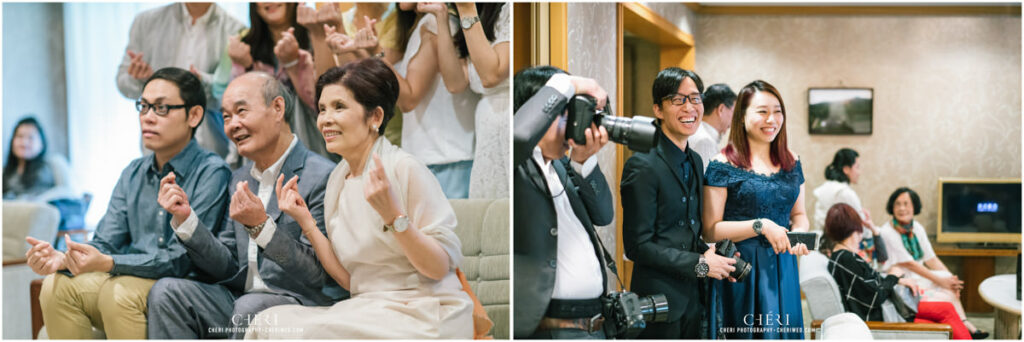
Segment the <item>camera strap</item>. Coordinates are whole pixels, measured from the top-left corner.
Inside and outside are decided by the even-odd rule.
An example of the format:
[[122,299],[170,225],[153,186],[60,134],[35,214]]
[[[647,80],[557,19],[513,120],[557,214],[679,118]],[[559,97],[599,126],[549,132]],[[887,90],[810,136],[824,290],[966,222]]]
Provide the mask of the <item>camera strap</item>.
[[616,280],[619,285],[619,289],[625,289],[624,284],[617,271],[615,260],[605,247],[600,237],[596,232],[596,226],[593,231],[594,237],[598,244],[598,248],[600,249],[604,256],[606,265],[615,275]]

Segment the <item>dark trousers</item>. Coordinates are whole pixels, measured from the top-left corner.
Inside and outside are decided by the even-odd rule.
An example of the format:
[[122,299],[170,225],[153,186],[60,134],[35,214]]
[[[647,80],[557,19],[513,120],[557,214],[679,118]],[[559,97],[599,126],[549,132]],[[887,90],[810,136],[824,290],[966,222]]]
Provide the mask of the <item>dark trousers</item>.
[[644,331],[636,338],[641,339],[701,339],[701,326],[700,315],[688,317],[684,316],[679,320],[670,322],[648,323]]
[[147,334],[149,339],[195,339],[224,338],[241,339],[255,316],[263,310],[276,305],[299,304],[297,300],[290,296],[266,293],[255,293],[241,294],[232,292],[225,286],[198,282],[191,280],[175,278],[163,278],[158,281],[150,291],[148,299],[148,319]]

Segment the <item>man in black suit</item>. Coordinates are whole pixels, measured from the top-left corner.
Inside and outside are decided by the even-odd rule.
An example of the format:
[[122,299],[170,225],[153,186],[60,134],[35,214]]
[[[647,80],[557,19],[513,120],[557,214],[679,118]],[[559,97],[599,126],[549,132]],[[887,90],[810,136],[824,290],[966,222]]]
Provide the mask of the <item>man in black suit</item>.
[[652,88],[653,108],[660,134],[657,146],[646,153],[635,153],[625,164],[620,186],[623,210],[623,244],[626,256],[634,263],[630,290],[642,296],[662,293],[666,295],[669,305],[669,322],[649,323],[639,338],[674,339],[700,339],[703,331],[701,321],[706,302],[706,278],[724,279],[733,270],[735,261],[715,254],[713,246],[707,246],[701,237],[703,166],[701,157],[687,145],[687,138],[698,130],[703,114],[701,99],[703,85],[698,75],[688,70],[672,67],[659,72]]
[[[614,213],[609,187],[593,156],[608,142],[607,131],[593,125],[587,131],[586,144],[578,144],[565,138],[566,105],[573,94],[588,94],[599,100],[598,108],[603,108],[607,93],[591,79],[569,76],[563,71],[546,65],[521,71],[514,78],[514,202],[514,338],[604,338],[600,297],[606,293],[605,254],[594,227],[611,223]],[[567,159],[566,151],[571,145],[572,151]]]

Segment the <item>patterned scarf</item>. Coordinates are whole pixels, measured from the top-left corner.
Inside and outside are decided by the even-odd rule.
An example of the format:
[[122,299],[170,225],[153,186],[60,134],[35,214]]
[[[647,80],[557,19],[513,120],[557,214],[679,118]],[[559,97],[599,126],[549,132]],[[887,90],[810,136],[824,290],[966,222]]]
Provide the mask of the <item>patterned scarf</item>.
[[904,246],[911,255],[915,261],[920,261],[923,256],[917,237],[913,233],[913,220],[906,225],[902,225],[895,219],[893,219],[892,224],[893,228],[900,234]]

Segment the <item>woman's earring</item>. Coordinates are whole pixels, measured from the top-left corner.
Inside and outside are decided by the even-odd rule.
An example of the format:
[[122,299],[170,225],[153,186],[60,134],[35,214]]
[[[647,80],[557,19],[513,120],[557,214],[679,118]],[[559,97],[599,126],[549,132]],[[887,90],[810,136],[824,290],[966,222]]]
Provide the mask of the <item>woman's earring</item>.
[[373,132],[377,132],[378,128],[377,129],[377,125],[372,125],[371,127]]

